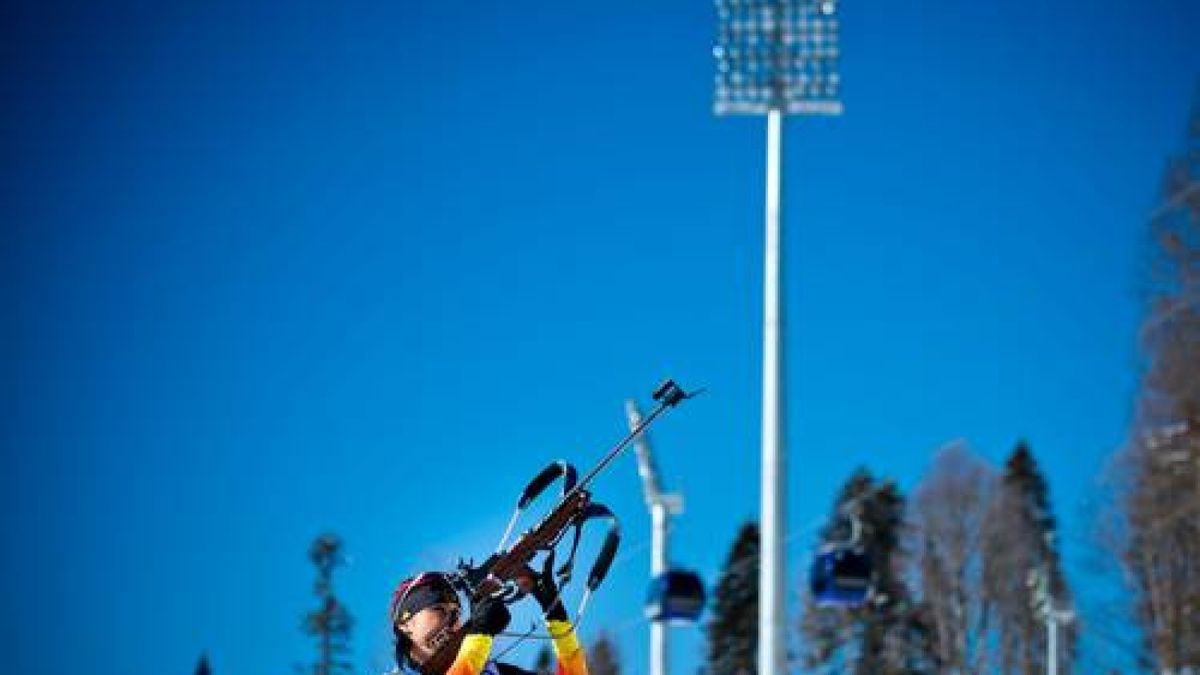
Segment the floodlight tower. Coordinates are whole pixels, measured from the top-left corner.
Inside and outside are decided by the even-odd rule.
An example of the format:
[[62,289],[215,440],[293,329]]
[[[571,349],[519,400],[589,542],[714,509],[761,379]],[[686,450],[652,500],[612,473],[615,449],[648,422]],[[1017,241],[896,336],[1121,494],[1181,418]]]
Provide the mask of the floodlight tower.
[[716,0],[718,19],[718,39],[713,51],[716,62],[714,109],[717,115],[742,114],[767,116],[762,399],[761,554],[758,670],[764,675],[783,675],[786,671],[784,580],[786,576],[783,536],[785,531],[786,469],[783,426],[782,345],[783,323],[780,204],[782,121],[785,114],[840,115],[838,62],[839,58],[837,0]]

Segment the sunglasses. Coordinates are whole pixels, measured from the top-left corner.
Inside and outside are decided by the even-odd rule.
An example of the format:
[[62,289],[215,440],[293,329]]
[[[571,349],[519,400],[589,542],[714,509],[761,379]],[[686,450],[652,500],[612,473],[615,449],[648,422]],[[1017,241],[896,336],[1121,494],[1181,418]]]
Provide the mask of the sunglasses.
[[[443,581],[449,583],[445,574],[434,572],[420,574],[401,586],[393,596],[391,607],[393,622],[402,623],[400,614],[405,603],[412,592],[434,581]],[[407,621],[416,612],[411,612],[403,621]],[[449,604],[458,604],[453,602]]]
[[435,634],[430,637],[431,646],[438,647],[448,635],[450,630],[456,626],[461,611],[459,605],[452,603],[437,603],[421,609],[395,624],[399,627],[403,628],[419,614],[424,611],[429,610],[438,614],[441,620],[441,626]]

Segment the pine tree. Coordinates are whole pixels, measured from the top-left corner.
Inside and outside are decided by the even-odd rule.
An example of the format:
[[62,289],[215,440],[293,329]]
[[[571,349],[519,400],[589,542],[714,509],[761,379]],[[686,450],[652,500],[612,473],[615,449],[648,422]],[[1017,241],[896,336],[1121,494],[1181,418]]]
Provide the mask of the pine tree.
[[621,672],[619,654],[615,643],[607,633],[601,632],[596,639],[588,653],[587,659],[589,675],[620,675]]
[[312,675],[334,675],[351,672],[351,664],[341,658],[349,651],[348,643],[354,620],[335,595],[333,588],[333,569],[343,563],[340,538],[332,534],[325,534],[318,537],[310,547],[309,556],[318,573],[314,591],[320,602],[320,607],[308,613],[303,620],[302,629],[317,639],[318,659],[311,667]]
[[872,561],[872,592],[867,602],[859,608],[818,608],[812,598],[807,598],[801,629],[806,647],[805,661],[809,667],[837,666],[860,675],[905,675],[935,671],[934,651],[926,612],[912,600],[903,573],[905,557],[901,542],[904,526],[905,499],[893,481],[878,482],[864,469],[860,469],[846,481],[836,500],[831,519],[822,531],[822,537],[829,542],[848,542],[851,535],[851,520],[856,517],[860,527],[859,542]]
[[[984,562],[984,589],[986,598],[996,618],[995,629],[998,652],[993,659],[993,669],[999,672],[1032,675],[1046,670],[1046,639],[1040,599],[1035,589],[1037,578],[1044,576],[1048,581],[1047,588],[1057,610],[1070,606],[1071,599],[1057,549],[1056,522],[1050,505],[1049,490],[1027,443],[1020,441],[1008,460],[987,522]],[[1059,658],[1059,673],[1068,673],[1074,646],[1074,630],[1068,627],[1060,643],[1065,647]]]
[[741,527],[737,535],[716,588],[712,616],[707,626],[708,642],[708,657],[703,671],[708,675],[750,675],[756,672],[757,645],[760,532],[757,523],[749,522]]

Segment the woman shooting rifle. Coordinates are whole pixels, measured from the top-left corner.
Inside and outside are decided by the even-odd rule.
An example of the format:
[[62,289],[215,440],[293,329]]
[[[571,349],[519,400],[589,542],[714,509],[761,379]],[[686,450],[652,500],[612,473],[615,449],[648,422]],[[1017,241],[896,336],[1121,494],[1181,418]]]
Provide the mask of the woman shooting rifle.
[[[573,531],[570,556],[561,571],[563,584],[569,579],[582,528],[588,522],[607,521],[610,527],[586,579],[584,600],[577,614],[581,614],[586,601],[602,582],[614,559],[620,540],[618,521],[610,509],[592,501],[588,488],[593,478],[666,410],[695,395],[684,392],[674,381],[666,380],[652,395],[659,405],[607,453],[578,483],[575,469],[566,462],[554,462],[537,474],[521,493],[514,512],[494,554],[478,567],[460,563],[463,574],[455,577],[470,592],[471,614],[464,623],[454,579],[442,572],[427,572],[406,580],[397,587],[391,602],[391,620],[396,641],[395,654],[399,672],[421,675],[521,675],[527,671],[491,660],[492,639],[506,628],[511,618],[505,603],[523,593],[533,595],[541,607],[558,661],[556,675],[588,675],[584,654],[560,597],[559,585],[554,578],[554,550],[568,532]],[[562,498],[537,525],[520,536],[508,549],[504,547],[520,515],[547,487],[558,480],[562,485]],[[547,553],[541,574],[536,573],[528,564],[541,552]]]
[[[490,659],[494,637],[506,629],[511,617],[502,599],[488,597],[476,601],[465,624],[461,623],[461,607],[457,592],[448,575],[440,572],[426,572],[400,582],[393,595],[390,611],[395,643],[395,656],[399,672],[408,675],[534,675],[528,671]],[[541,608],[557,659],[556,675],[587,675],[585,655],[567,615],[552,573],[553,557],[548,555],[540,575],[529,568],[517,579],[518,587],[535,598]],[[449,642],[453,633],[464,625],[466,635],[451,665],[442,673],[429,673],[422,668],[438,650]]]

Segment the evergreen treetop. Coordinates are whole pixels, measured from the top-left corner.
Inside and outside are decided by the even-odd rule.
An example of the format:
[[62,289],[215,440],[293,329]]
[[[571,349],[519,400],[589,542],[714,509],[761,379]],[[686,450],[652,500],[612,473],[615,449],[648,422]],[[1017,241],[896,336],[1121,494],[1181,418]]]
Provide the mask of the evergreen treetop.
[[739,530],[716,588],[711,618],[708,624],[708,657],[704,671],[709,675],[747,675],[756,672],[758,619],[758,588],[760,544],[760,532],[757,523],[747,522]]

